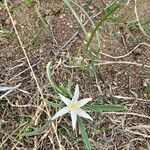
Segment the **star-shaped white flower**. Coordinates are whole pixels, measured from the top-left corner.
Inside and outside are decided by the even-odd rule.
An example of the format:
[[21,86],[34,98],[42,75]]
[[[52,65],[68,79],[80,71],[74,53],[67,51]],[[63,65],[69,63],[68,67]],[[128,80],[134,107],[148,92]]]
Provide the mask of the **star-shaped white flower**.
[[61,99],[67,106],[58,111],[51,119],[52,120],[53,120],[69,112],[71,115],[72,123],[73,131],[76,128],[77,116],[78,115],[84,118],[90,119],[92,122],[93,120],[90,116],[90,115],[86,113],[82,108],[81,110],[81,107],[88,103],[88,102],[92,100],[92,98],[85,98],[78,101],[79,95],[79,87],[77,83],[75,90],[74,95],[72,99],[73,100],[71,100],[60,94],[59,95]]

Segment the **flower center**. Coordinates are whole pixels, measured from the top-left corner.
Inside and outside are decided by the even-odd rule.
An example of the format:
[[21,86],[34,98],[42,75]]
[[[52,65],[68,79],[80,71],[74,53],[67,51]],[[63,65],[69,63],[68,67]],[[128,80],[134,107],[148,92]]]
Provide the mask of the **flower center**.
[[72,102],[70,106],[70,110],[72,111],[76,111],[79,107],[78,103],[76,102]]

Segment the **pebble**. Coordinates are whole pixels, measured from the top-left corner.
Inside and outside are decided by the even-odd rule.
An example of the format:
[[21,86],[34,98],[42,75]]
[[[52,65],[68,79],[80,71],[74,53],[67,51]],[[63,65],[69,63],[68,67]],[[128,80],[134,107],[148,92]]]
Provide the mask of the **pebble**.
[[146,87],[150,84],[150,79],[144,79],[143,82],[143,86]]
[[92,6],[91,4],[89,7],[90,10],[93,10],[94,8],[93,4]]
[[11,23],[11,22],[10,18],[7,18],[5,22],[7,24],[5,25],[10,25]]
[[61,13],[60,18],[61,19],[64,17]]
[[73,26],[71,25],[68,27],[73,28]]
[[67,25],[69,26],[70,24],[68,21]]

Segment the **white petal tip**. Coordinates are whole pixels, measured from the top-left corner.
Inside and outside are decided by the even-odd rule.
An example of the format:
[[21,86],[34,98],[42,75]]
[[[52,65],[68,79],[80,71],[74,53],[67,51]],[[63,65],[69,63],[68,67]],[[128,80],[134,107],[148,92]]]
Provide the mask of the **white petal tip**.
[[88,119],[92,121],[93,121],[93,119],[90,115],[86,118]]
[[79,87],[79,84],[76,84],[76,87]]
[[92,121],[94,120],[92,118],[88,118]]
[[76,84],[75,89],[75,91],[72,99],[73,101],[77,101],[79,97],[79,86],[80,85]]

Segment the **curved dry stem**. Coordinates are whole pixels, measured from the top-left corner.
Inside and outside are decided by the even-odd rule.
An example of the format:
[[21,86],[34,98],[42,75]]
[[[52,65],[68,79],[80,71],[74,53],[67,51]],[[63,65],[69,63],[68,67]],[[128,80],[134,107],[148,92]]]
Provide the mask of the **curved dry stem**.
[[113,59],[120,59],[128,56],[140,46],[143,45],[150,47],[150,45],[146,43],[139,43],[138,45],[134,47],[131,51],[124,55],[118,56],[112,56],[108,54],[101,52],[100,53],[100,54]]

